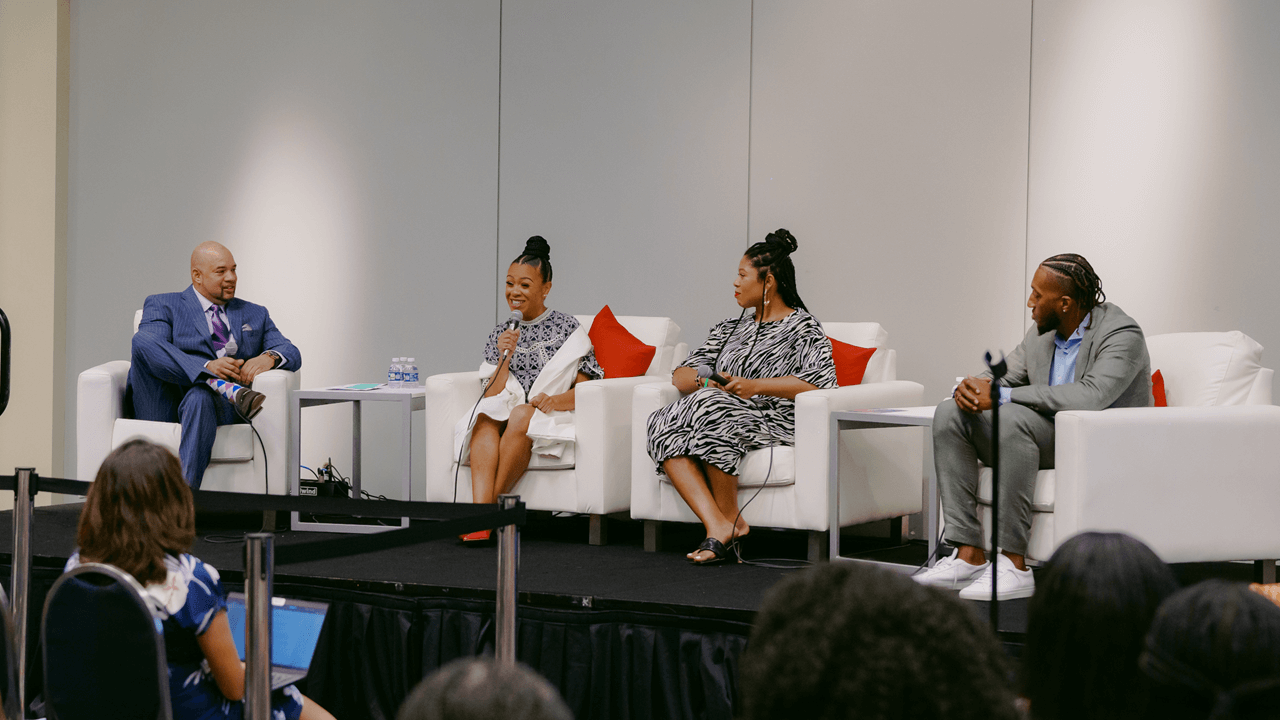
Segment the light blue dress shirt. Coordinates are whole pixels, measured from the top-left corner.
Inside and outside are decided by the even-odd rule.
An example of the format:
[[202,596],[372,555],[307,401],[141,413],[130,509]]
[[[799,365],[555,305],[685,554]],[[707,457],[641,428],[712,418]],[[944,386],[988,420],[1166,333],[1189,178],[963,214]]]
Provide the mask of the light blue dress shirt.
[[[1083,328],[1088,326],[1091,317],[1091,313],[1085,316],[1080,325],[1065,341],[1061,336],[1055,333],[1055,350],[1050,373],[1050,386],[1056,386],[1075,382],[1075,372],[1079,350],[1082,342],[1083,334]],[[1001,405],[1008,404],[1011,400],[1011,388],[999,387]]]

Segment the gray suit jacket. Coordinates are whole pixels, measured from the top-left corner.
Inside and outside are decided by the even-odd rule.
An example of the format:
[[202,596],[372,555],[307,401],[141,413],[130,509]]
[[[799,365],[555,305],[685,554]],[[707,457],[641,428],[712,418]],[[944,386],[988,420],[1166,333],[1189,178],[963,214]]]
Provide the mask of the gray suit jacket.
[[1055,331],[1040,335],[1033,325],[1020,344],[1007,358],[1008,372],[1000,383],[1011,388],[1011,401],[1050,415],[1062,410],[1100,410],[1113,407],[1147,407],[1153,404],[1150,363],[1144,336],[1138,324],[1113,303],[1103,303],[1092,310],[1089,327],[1085,328],[1076,364],[1074,382],[1057,386],[1049,386],[1051,367],[1055,349]]

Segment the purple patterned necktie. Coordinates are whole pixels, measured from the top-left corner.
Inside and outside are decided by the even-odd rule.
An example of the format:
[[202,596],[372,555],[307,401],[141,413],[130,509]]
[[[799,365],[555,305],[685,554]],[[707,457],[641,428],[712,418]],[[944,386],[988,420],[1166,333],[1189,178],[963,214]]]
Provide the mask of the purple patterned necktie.
[[213,329],[212,342],[216,353],[223,351],[228,342],[229,336],[228,330],[220,318],[217,306],[212,306],[210,309],[212,319],[211,324]]

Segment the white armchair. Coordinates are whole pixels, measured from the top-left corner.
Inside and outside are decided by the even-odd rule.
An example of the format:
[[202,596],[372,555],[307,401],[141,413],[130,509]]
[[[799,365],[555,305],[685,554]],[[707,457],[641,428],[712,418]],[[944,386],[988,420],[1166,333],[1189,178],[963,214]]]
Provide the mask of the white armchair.
[[[1257,560],[1273,563],[1280,553],[1280,410],[1271,404],[1272,370],[1260,366],[1262,347],[1247,336],[1237,331],[1220,333],[1178,333],[1148,337],[1152,371],[1162,371],[1169,407],[1059,412],[1056,417],[1055,468],[1037,473],[1028,557],[1043,561],[1070,536],[1086,530],[1123,531],[1144,541],[1166,562]],[[980,487],[984,526],[989,525],[990,469],[982,469]]]
[[[822,323],[828,336],[853,345],[878,348],[869,362],[861,385],[804,392],[796,398],[796,446],[773,448],[771,471],[769,448],[748,453],[740,467],[739,502],[745,520],[753,526],[809,531],[809,558],[814,561],[825,555],[830,522],[828,488],[830,414],[836,411],[921,405],[924,387],[916,383],[896,380],[896,352],[886,346],[887,334],[878,323]],[[916,428],[846,431],[840,438],[841,527],[918,513],[922,510],[923,430]],[[657,550],[661,521],[699,522],[665,476],[659,474],[647,452],[646,421],[653,412],[679,399],[680,392],[669,381],[636,387],[632,411],[632,461],[631,516],[645,521],[645,549]]]
[[[252,387],[267,396],[253,423],[261,437],[265,455],[248,424],[219,426],[201,489],[253,493],[285,494],[288,479],[289,407],[290,392],[300,387],[297,371],[271,370],[258,375]],[[176,424],[123,418],[123,399],[130,366],[130,361],[111,361],[81,372],[77,385],[77,478],[92,482],[104,458],[114,448],[134,437],[143,437],[178,453],[182,427]],[[142,312],[138,310],[134,318],[133,331],[137,332]]]
[[[605,515],[628,510],[630,499],[631,404],[633,387],[668,377],[674,365],[687,356],[687,346],[679,341],[680,327],[666,317],[618,316],[617,320],[639,340],[658,349],[644,376],[586,381],[575,386],[577,440],[571,453],[556,461],[534,455],[529,468],[513,488],[529,509],[590,514],[590,543],[599,545],[607,541]],[[453,447],[454,425],[473,408],[483,388],[477,371],[433,375],[426,379],[426,500],[438,502],[472,502],[470,464],[458,468],[455,481],[456,458]],[[595,316],[576,316],[583,328],[589,331]]]

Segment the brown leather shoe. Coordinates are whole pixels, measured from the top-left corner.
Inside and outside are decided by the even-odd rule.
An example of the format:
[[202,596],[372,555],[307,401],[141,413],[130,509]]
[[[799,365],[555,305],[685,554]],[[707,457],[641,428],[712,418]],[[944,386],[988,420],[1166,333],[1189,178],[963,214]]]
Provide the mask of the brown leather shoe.
[[239,413],[248,419],[252,419],[260,412],[266,396],[261,393],[248,388],[243,388],[236,393],[234,404]]

